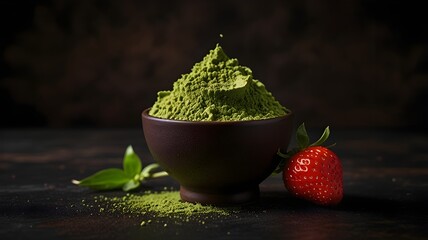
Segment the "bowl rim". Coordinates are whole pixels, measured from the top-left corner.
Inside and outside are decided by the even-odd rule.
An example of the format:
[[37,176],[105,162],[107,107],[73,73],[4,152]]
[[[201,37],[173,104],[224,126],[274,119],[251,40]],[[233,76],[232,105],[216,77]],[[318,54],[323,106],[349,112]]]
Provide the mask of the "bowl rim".
[[150,112],[151,107],[150,107],[143,110],[142,115],[143,120],[144,118],[153,121],[165,123],[185,124],[212,125],[227,125],[248,124],[259,124],[264,123],[275,122],[283,120],[292,117],[293,113],[294,112],[288,109],[288,113],[282,116],[271,118],[256,120],[249,120],[227,121],[191,121],[183,120],[169,119],[161,118],[149,115],[149,110]]

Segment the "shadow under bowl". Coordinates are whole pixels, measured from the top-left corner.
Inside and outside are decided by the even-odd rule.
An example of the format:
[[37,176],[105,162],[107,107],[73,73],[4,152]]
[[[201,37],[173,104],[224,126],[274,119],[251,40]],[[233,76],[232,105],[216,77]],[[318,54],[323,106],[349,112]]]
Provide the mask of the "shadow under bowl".
[[149,109],[145,109],[142,114],[142,124],[147,145],[153,157],[170,176],[179,182],[181,199],[188,202],[215,205],[230,205],[253,201],[259,198],[259,184],[269,176],[275,168],[280,160],[276,153],[280,149],[286,152],[292,132],[292,120],[293,116],[291,113],[281,117],[262,120],[217,122],[219,121],[187,121],[163,119],[148,115]]

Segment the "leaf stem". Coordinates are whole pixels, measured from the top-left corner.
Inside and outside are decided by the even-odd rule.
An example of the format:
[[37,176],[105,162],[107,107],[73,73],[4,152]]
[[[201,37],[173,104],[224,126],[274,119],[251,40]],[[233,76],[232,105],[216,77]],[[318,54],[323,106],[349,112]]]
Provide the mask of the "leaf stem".
[[165,177],[169,175],[166,171],[160,171],[162,172],[153,173],[151,176],[151,178],[154,178]]
[[70,181],[74,184],[78,185],[82,182],[74,179],[72,181]]
[[155,163],[152,163],[145,167],[140,174],[140,181],[145,181],[143,180],[154,178],[168,176],[168,173],[165,171],[158,172],[154,173],[152,173],[153,170],[157,168],[160,168],[159,164]]

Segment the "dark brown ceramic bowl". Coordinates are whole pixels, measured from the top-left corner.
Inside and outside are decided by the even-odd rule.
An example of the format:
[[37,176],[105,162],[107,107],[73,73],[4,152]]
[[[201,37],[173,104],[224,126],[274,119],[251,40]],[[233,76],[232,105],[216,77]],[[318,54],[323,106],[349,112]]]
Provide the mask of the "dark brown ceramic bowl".
[[196,202],[204,204],[227,205],[247,202],[257,199],[259,195],[259,184],[271,174],[279,160],[276,154],[278,149],[287,150],[292,130],[292,114],[272,119],[249,121],[220,122],[206,121],[189,121],[171,120],[158,118],[148,115],[149,109],[142,112],[143,130],[148,147],[154,159],[175,179],[180,183],[180,194],[183,201]]

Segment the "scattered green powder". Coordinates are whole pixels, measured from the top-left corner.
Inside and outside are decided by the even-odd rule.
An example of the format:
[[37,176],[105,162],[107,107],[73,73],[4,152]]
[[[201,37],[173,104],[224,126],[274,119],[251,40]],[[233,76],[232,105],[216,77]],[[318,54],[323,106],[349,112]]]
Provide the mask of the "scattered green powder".
[[288,114],[289,110],[282,106],[265,87],[263,83],[253,78],[252,71],[247,67],[239,65],[238,60],[227,56],[221,47],[217,44],[216,48],[210,51],[208,55],[204,57],[202,61],[194,65],[190,73],[185,74],[173,84],[173,91],[162,91],[158,92],[158,98],[148,114],[156,117],[168,119],[196,121],[225,121],[256,120],[272,118],[282,116]]
[[188,216],[190,215],[214,213],[224,215],[229,213],[223,209],[211,206],[204,206],[200,204],[196,204],[180,201],[179,191],[167,191],[158,193],[146,192],[141,195],[128,194],[122,198],[111,199],[112,206],[117,210],[118,209],[130,213],[140,213],[149,212],[161,217],[168,217],[179,214]]
[[[122,197],[114,197],[98,196],[94,198],[100,213],[105,212],[134,215],[135,216],[144,217],[140,223],[141,226],[145,226],[152,223],[152,218],[159,218],[172,219],[182,222],[196,221],[204,225],[206,220],[229,216],[233,213],[236,213],[236,209],[228,209],[211,206],[207,206],[199,204],[195,204],[181,201],[178,191],[171,191],[153,192],[147,191],[142,194],[127,194]],[[158,220],[157,223],[164,224],[164,227],[167,227],[167,223]],[[94,205],[84,204],[83,205],[94,209]]]

